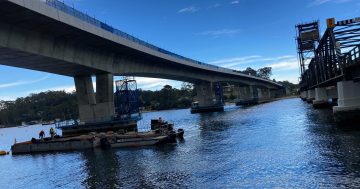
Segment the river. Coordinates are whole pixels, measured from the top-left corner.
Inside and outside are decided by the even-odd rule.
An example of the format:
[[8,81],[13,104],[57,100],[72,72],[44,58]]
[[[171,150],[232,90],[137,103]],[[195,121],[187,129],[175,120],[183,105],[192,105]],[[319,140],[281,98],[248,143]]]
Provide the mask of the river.
[[[0,157],[0,188],[7,188],[277,188],[360,188],[360,131],[346,131],[336,126],[332,119],[332,109],[318,110],[313,109],[311,105],[296,98],[281,100],[255,106],[246,107],[226,106],[224,112],[219,113],[191,114],[189,109],[144,113],[139,125],[142,129],[150,124],[150,119],[160,117],[174,123],[176,128],[185,128],[185,139],[176,143],[152,147],[102,150],[100,149],[70,152],[46,153],[14,156],[9,155]],[[27,140],[37,135],[40,129],[46,129],[47,134],[50,126],[32,126],[28,127],[0,129],[0,149],[9,149],[15,138],[19,141]]]

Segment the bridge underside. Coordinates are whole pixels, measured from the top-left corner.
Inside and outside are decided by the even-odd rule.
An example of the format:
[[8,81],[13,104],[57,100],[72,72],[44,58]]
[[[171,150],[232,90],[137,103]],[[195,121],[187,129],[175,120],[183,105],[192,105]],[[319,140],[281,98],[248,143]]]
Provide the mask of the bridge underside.
[[[117,35],[49,6],[40,1],[5,0],[0,2],[0,64],[3,65],[40,71],[73,77],[75,82],[81,119],[90,122],[99,119],[103,120],[113,116],[112,106],[113,102],[112,94],[113,88],[113,75],[126,75],[168,79],[191,82],[196,84],[204,82],[210,83],[221,82],[235,83],[240,86],[259,86],[270,89],[277,89],[283,87],[271,81],[238,73],[233,71],[202,63],[179,58],[179,56],[172,56],[167,52],[156,50]],[[102,89],[95,94],[92,88],[91,76],[97,76],[97,89]]]

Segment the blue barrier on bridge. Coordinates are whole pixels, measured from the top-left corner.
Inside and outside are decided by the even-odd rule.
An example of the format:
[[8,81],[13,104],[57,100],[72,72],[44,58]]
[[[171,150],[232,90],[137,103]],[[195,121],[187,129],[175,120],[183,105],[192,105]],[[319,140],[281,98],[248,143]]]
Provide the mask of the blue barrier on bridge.
[[134,42],[152,49],[159,52],[184,60],[197,64],[207,66],[213,68],[229,71],[231,70],[229,69],[223,68],[209,64],[204,63],[176,54],[151,44],[137,38],[124,32],[114,28],[113,27],[94,18],[69,6],[64,3],[57,0],[46,0],[45,2],[47,5],[52,7],[63,12],[73,16],[79,19],[95,26],[103,29],[118,36],[122,37]]

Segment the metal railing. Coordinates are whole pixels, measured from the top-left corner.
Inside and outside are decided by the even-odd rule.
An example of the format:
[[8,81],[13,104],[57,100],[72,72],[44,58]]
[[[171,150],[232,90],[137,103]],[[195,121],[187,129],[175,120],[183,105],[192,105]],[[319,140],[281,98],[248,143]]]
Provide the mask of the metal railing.
[[358,61],[360,61],[360,45],[359,45],[355,47],[354,48],[344,55],[344,65],[346,66],[356,63]]
[[126,38],[126,39],[159,52],[187,61],[191,62],[195,64],[206,66],[213,68],[218,69],[229,71],[232,71],[229,69],[223,68],[214,65],[208,64],[188,58],[174,53],[158,47],[149,43],[146,42],[126,33],[117,29],[86,14],[74,8],[69,6],[64,3],[57,0],[46,0],[45,3],[49,6],[54,8],[58,10],[73,16],[83,21],[93,25],[104,30],[121,37]]

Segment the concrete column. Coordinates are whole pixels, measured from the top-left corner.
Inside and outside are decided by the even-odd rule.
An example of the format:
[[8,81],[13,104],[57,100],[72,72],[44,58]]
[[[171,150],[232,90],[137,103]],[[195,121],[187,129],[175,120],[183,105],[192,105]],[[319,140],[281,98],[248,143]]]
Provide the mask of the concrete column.
[[354,126],[352,125],[360,126],[360,83],[356,83],[352,81],[342,81],[337,83],[338,97],[338,106],[334,106],[333,108],[334,118],[336,122],[341,124],[344,126]]
[[94,121],[96,116],[95,113],[94,108],[96,105],[94,90],[93,88],[91,76],[77,76],[73,78],[75,82],[77,101],[79,110],[80,121],[83,122],[89,122]]
[[110,120],[114,115],[114,89],[113,78],[113,74],[106,73],[104,74],[97,74],[96,77],[96,105],[95,107],[96,119],[105,121]]
[[257,89],[258,93],[258,103],[262,103],[269,102],[271,97],[270,96],[270,90],[267,88],[259,88]]
[[335,106],[337,105],[338,95],[338,91],[336,86],[332,86],[327,88],[327,93],[328,99],[332,100],[331,101],[331,106]]
[[201,82],[203,83],[199,83],[195,84],[196,94],[197,92],[196,99],[197,103],[193,105],[191,109],[191,113],[208,112],[224,111],[224,106],[222,102],[218,102],[216,101],[215,90],[215,86],[213,86],[213,83],[209,82]]
[[315,99],[313,101],[313,107],[316,108],[320,108],[327,107],[328,103],[328,100],[326,88],[315,88]]
[[258,89],[254,86],[244,86],[239,88],[240,92],[240,95],[236,102],[236,105],[246,105],[257,104],[258,102]]
[[300,98],[304,101],[306,101],[307,97],[307,91],[301,91],[300,94]]
[[200,106],[209,106],[214,105],[215,101],[215,95],[213,89],[212,83],[201,83],[195,85],[197,95],[196,98],[199,105]]
[[313,89],[309,89],[307,92],[307,101],[308,103],[312,103],[312,102],[315,98],[315,90]]

